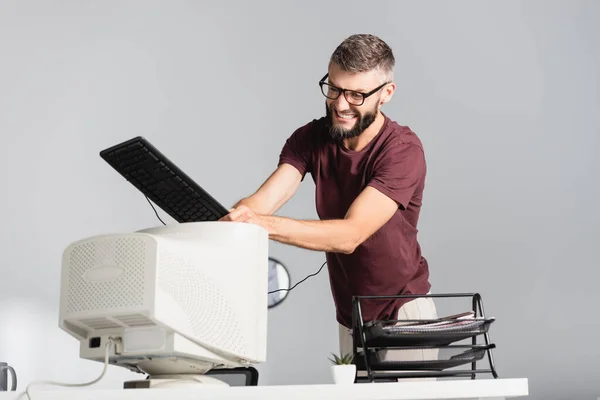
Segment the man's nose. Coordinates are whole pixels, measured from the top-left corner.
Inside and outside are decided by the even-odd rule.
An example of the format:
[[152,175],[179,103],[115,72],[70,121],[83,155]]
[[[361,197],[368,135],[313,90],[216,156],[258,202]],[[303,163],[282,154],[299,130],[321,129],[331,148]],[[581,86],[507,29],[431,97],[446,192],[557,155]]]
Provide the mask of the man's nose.
[[345,97],[343,93],[341,93],[338,98],[334,101],[335,108],[340,111],[344,111],[349,109],[351,107],[350,106]]

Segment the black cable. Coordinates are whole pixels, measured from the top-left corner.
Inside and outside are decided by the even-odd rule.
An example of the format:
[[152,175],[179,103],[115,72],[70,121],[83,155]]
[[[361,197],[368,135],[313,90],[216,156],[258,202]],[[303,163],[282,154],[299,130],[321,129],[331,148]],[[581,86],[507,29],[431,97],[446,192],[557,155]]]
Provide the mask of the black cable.
[[303,282],[310,277],[317,275],[320,272],[327,262],[325,261],[322,265],[317,272],[307,276],[305,278],[298,282],[290,288],[288,289],[280,289],[268,292],[268,294],[274,293],[280,291],[290,291],[296,287],[299,284]]
[[[307,279],[320,273],[320,272],[323,268],[327,262],[325,261],[321,266],[317,272],[307,276],[305,278],[298,282],[290,288],[288,289],[280,289],[269,292],[267,293],[269,294],[281,291],[290,291],[296,287],[298,285],[303,282]],[[156,209],[147,196],[145,196],[148,202],[154,211],[157,217],[163,224],[164,225],[166,225],[162,219],[160,217]]]
[[166,225],[163,220],[162,220],[158,214],[156,209],[147,196],[145,196],[148,202],[151,206],[155,213],[157,217],[163,224],[164,225]]

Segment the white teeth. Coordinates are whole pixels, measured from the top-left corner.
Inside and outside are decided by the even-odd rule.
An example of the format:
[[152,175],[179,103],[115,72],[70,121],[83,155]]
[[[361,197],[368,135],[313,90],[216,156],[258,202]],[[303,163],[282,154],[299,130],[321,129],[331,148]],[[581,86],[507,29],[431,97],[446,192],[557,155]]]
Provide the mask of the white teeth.
[[338,111],[337,114],[340,118],[346,119],[350,119],[354,118],[354,114],[340,114]]

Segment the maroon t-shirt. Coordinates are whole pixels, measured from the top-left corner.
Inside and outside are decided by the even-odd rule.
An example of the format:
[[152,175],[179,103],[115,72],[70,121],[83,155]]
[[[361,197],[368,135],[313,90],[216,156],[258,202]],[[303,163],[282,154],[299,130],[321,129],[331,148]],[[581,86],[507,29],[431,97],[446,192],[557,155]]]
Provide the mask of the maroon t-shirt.
[[[352,325],[352,295],[365,295],[425,294],[430,290],[428,263],[422,255],[417,238],[417,224],[421,205],[426,173],[426,165],[422,143],[411,129],[399,125],[384,115],[385,122],[377,136],[361,151],[349,150],[331,139],[325,127],[325,117],[312,121],[296,130],[287,140],[280,154],[279,164],[287,163],[297,168],[304,178],[306,172],[311,174],[316,186],[316,209],[320,219],[343,219],[350,205],[366,186],[372,186],[398,203],[398,209],[389,221],[350,254],[336,253],[326,253],[331,288],[336,308],[336,317],[338,322],[348,327]],[[364,321],[395,319],[399,307],[410,299],[360,300]]]

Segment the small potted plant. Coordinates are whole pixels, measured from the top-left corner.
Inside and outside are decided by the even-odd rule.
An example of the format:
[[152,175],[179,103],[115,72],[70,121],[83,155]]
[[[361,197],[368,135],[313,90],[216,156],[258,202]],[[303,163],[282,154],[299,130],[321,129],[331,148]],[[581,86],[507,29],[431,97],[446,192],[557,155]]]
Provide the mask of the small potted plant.
[[337,355],[332,353],[333,358],[328,358],[333,363],[332,367],[332,371],[333,379],[336,384],[351,384],[355,382],[356,372],[356,366],[353,362],[353,355],[352,353]]

